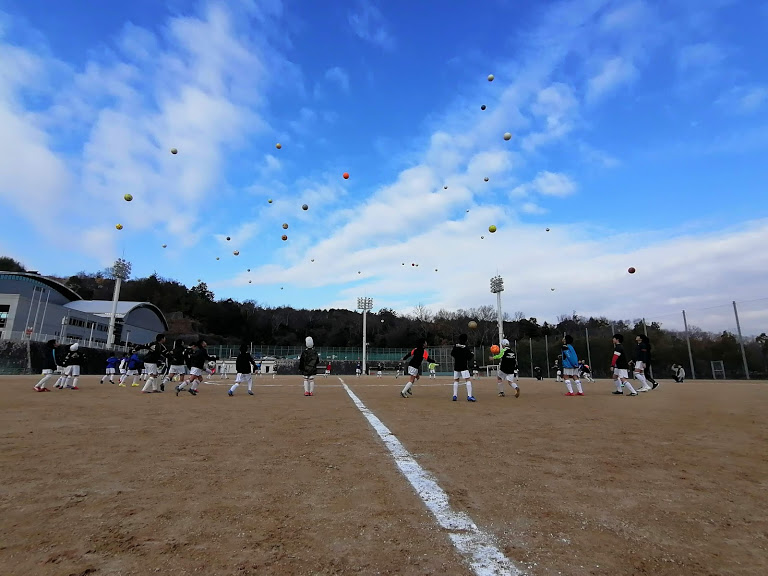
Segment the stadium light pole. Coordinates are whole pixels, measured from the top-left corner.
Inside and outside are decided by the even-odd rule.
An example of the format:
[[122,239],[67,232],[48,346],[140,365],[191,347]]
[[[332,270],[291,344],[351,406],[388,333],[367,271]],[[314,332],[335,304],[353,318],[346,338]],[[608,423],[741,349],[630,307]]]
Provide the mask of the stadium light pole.
[[111,348],[114,344],[114,332],[116,321],[116,315],[122,281],[127,279],[130,275],[131,271],[131,264],[120,257],[109,270],[110,275],[115,279],[115,285],[113,295],[112,307],[108,331],[106,348]]
[[357,300],[357,308],[363,311],[363,346],[362,369],[363,374],[367,374],[366,364],[367,348],[367,312],[372,309],[373,299],[368,297],[359,297]]
[[490,280],[491,293],[497,294],[497,315],[499,339],[499,346],[503,338],[503,323],[501,303],[501,294],[504,290],[503,281],[502,277],[497,275]]

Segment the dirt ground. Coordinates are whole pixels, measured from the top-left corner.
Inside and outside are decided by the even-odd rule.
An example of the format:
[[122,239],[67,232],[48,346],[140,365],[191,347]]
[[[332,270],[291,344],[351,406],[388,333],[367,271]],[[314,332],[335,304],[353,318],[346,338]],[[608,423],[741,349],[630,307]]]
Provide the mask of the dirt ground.
[[[304,398],[299,378],[257,379],[253,398],[241,387],[234,398],[226,397],[227,383],[201,385],[201,395],[140,394],[138,389],[98,384],[98,376],[85,376],[78,391],[33,392],[37,377],[0,377],[0,575],[161,575],[472,574],[336,377],[319,379],[315,397]],[[348,377],[343,380],[449,494],[452,508],[467,513],[480,528],[496,537],[498,547],[521,569],[532,575],[767,575],[768,564],[768,384],[764,382],[664,382],[658,390],[632,398],[612,396],[608,381],[587,384],[585,397],[564,397],[561,383],[523,379],[521,398],[496,396],[495,381],[484,377],[475,383],[476,404],[450,401],[449,379],[421,380],[410,399],[399,398],[403,380]]]

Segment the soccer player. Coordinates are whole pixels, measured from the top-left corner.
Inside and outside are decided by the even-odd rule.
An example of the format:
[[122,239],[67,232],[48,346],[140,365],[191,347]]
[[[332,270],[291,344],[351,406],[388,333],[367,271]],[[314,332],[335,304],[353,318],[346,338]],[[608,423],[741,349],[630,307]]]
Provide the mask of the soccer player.
[[226,362],[227,361],[222,361],[219,368],[219,372],[223,377],[224,379],[228,379],[228,366]]
[[114,384],[114,377],[117,371],[116,368],[120,360],[113,354],[106,361],[106,365],[105,374],[100,380],[100,384],[103,384],[106,379],[109,378],[110,383]]
[[397,366],[397,370],[395,378],[397,379],[401,376],[403,375],[403,365],[400,361]]
[[327,378],[331,373],[331,363],[329,362],[326,367],[324,377]]
[[57,367],[55,350],[57,345],[55,338],[46,342],[44,352],[42,373],[42,377],[34,387],[34,390],[38,392],[49,392],[50,390],[44,385],[52,376]]
[[590,382],[594,384],[594,380],[591,375],[591,370],[589,366],[583,360],[579,360],[579,376],[581,379],[585,379]]
[[451,355],[454,359],[454,372],[453,393],[452,400],[457,401],[459,382],[459,378],[464,379],[467,391],[467,401],[472,402],[476,401],[473,395],[472,384],[468,367],[469,361],[473,359],[474,354],[467,346],[468,337],[466,333],[459,336],[459,342],[452,348]]
[[647,361],[644,368],[645,368],[644,374],[647,381],[651,383],[652,389],[656,389],[659,385],[659,382],[652,377],[651,370],[652,359],[650,338],[646,335],[644,333],[641,337],[647,348]]
[[674,378],[676,382],[680,383],[684,382],[685,377],[686,373],[682,365],[674,364],[672,366],[673,379]]
[[636,347],[634,367],[634,377],[640,381],[642,385],[638,390],[638,392],[646,392],[652,390],[652,389],[645,377],[645,371],[648,361],[649,351],[645,341],[641,335],[636,335]]
[[131,349],[131,354],[126,363],[126,368],[125,372],[121,377],[118,385],[121,387],[126,387],[125,382],[129,376],[133,376],[132,387],[136,387],[140,386],[137,382],[139,377],[139,372],[141,365],[141,361],[135,349]]
[[315,377],[320,359],[318,354],[314,347],[313,337],[309,336],[305,340],[306,348],[302,353],[299,360],[299,370],[304,377],[303,383],[304,387],[304,396],[313,396],[315,383]]
[[478,379],[479,377],[479,368],[478,364],[476,360],[474,360],[472,370],[473,378]]
[[520,390],[516,380],[515,373],[517,369],[517,359],[514,351],[510,346],[508,339],[502,339],[501,344],[501,349],[498,354],[490,356],[491,360],[501,359],[497,375],[497,379],[498,397],[505,397],[504,386],[504,381],[508,382],[514,389],[516,399],[520,394]]
[[158,365],[161,361],[164,362],[168,352],[165,342],[166,338],[164,334],[158,334],[154,343],[140,348],[148,350],[144,358],[148,378],[145,385],[142,390],[142,393],[153,393],[165,391],[163,385],[158,386],[157,380],[159,373]]
[[[581,382],[579,378],[579,362],[573,345],[573,337],[567,333],[562,340],[562,346],[563,370],[567,391],[566,396],[584,396]],[[571,382],[572,377],[578,391],[574,394]]]
[[360,377],[362,373],[362,365],[359,361],[356,366],[356,377]]
[[78,383],[81,369],[81,365],[84,361],[85,357],[83,353],[79,351],[79,343],[75,343],[70,346],[70,351],[65,359],[66,371],[66,381],[60,388],[69,388],[73,390],[79,390]]
[[563,375],[562,371],[560,367],[560,363],[559,359],[555,359],[553,367],[556,371],[556,382],[560,382],[563,381],[562,375]]
[[428,368],[430,373],[430,379],[432,379],[436,378],[436,369],[437,363],[432,362],[428,364]]
[[240,345],[240,353],[236,359],[236,367],[237,373],[234,383],[228,392],[228,396],[233,396],[240,383],[247,382],[248,386],[248,394],[253,396],[252,386],[253,384],[252,371],[258,367],[258,365],[249,352],[246,344]]
[[194,396],[198,393],[197,389],[204,373],[208,362],[216,360],[215,356],[209,355],[207,351],[207,342],[202,339],[191,346],[193,350],[189,357],[189,362],[190,366],[188,378],[175,388],[177,397],[181,391],[186,389],[187,384],[191,384],[188,392]]
[[119,370],[122,380],[122,377],[126,374],[127,370],[127,365],[129,360],[129,356],[125,353],[123,353],[119,365]]
[[381,363],[378,363],[377,368],[377,378],[381,378],[382,377],[383,367]]
[[614,345],[614,350],[611,367],[613,375],[613,379],[617,389],[611,394],[618,395],[623,395],[622,386],[626,386],[630,391],[630,396],[636,396],[638,395],[628,378],[628,360],[625,353],[623,345],[623,335],[618,333],[613,335],[612,341]]
[[165,384],[173,379],[177,374],[181,377],[187,374],[186,357],[186,352],[184,342],[181,340],[176,340],[173,348],[170,352],[168,358],[170,363],[170,367],[162,382],[161,381],[160,389],[164,391]]
[[434,362],[426,349],[427,343],[425,339],[420,344],[400,360],[404,361],[410,358],[408,365],[408,375],[409,379],[400,394],[402,398],[408,398],[409,395],[412,395],[412,387],[415,381],[420,378],[420,369],[423,361]]

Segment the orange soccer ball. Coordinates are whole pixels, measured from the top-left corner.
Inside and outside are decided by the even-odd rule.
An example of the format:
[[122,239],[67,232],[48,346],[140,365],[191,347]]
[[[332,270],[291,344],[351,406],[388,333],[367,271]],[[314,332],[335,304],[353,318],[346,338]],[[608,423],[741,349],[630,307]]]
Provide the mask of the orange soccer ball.
[[344,174],[343,172],[343,178],[345,179],[349,179],[349,173],[345,172]]
[[499,353],[500,351],[500,349],[498,345],[492,345],[490,349],[491,353],[494,354],[494,355]]

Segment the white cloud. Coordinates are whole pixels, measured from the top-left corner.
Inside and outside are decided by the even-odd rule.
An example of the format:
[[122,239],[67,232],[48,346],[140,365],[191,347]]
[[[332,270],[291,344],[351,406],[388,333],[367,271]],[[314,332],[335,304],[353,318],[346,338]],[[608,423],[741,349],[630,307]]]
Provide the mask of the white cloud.
[[718,99],[716,103],[735,113],[746,114],[754,113],[768,103],[768,86],[764,85],[748,85],[746,86],[737,86],[729,90]]
[[537,174],[533,181],[516,187],[510,194],[514,197],[523,197],[530,194],[538,194],[543,196],[556,197],[566,197],[573,194],[577,188],[575,182],[568,176],[564,174],[542,171]]
[[349,13],[348,18],[349,23],[354,33],[362,39],[389,50],[395,47],[395,40],[389,31],[381,11],[374,5],[373,0],[357,0],[356,10]]
[[677,62],[679,68],[684,71],[692,69],[710,68],[715,67],[722,63],[725,58],[725,54],[722,48],[711,42],[703,42],[684,46],[680,51]]
[[620,86],[631,82],[636,78],[638,71],[634,64],[629,60],[621,56],[617,56],[603,61],[600,66],[598,72],[589,79],[587,87],[587,101],[593,102],[607,95]]
[[349,76],[343,68],[337,66],[331,68],[326,71],[325,76],[326,80],[336,83],[343,92],[349,92],[350,84]]
[[561,139],[570,133],[574,128],[577,114],[578,104],[571,87],[562,83],[555,83],[537,92],[536,100],[531,104],[531,112],[536,118],[544,121],[543,129],[539,131],[530,133],[523,138],[522,145],[523,149],[530,152],[545,144]]
[[547,213],[547,210],[534,202],[524,202],[520,207],[521,212],[528,214],[543,214]]
[[[0,139],[0,194],[27,214],[33,205],[38,217],[29,219],[44,233],[50,233],[50,219],[39,217],[56,213],[56,220],[82,226],[82,234],[100,241],[87,242],[83,250],[104,261],[107,229],[113,229],[117,219],[125,226],[124,235],[132,231],[163,229],[183,242],[196,242],[195,236],[184,234],[197,223],[199,209],[213,188],[226,188],[221,176],[225,152],[268,128],[257,112],[275,75],[268,72],[281,58],[273,49],[266,54],[256,33],[246,31],[222,2],[207,2],[198,16],[178,16],[169,20],[162,43],[149,31],[129,24],[116,42],[120,52],[97,54],[58,88],[50,107],[28,115],[19,104],[25,91],[46,81],[45,62],[35,53],[0,42],[0,112],[3,128]],[[69,129],[86,132],[81,158],[64,158],[57,150],[57,139]],[[127,192],[135,199],[130,205],[121,200]],[[176,157],[168,153],[171,146],[180,150]],[[269,18],[268,12],[260,11],[261,18]]]

